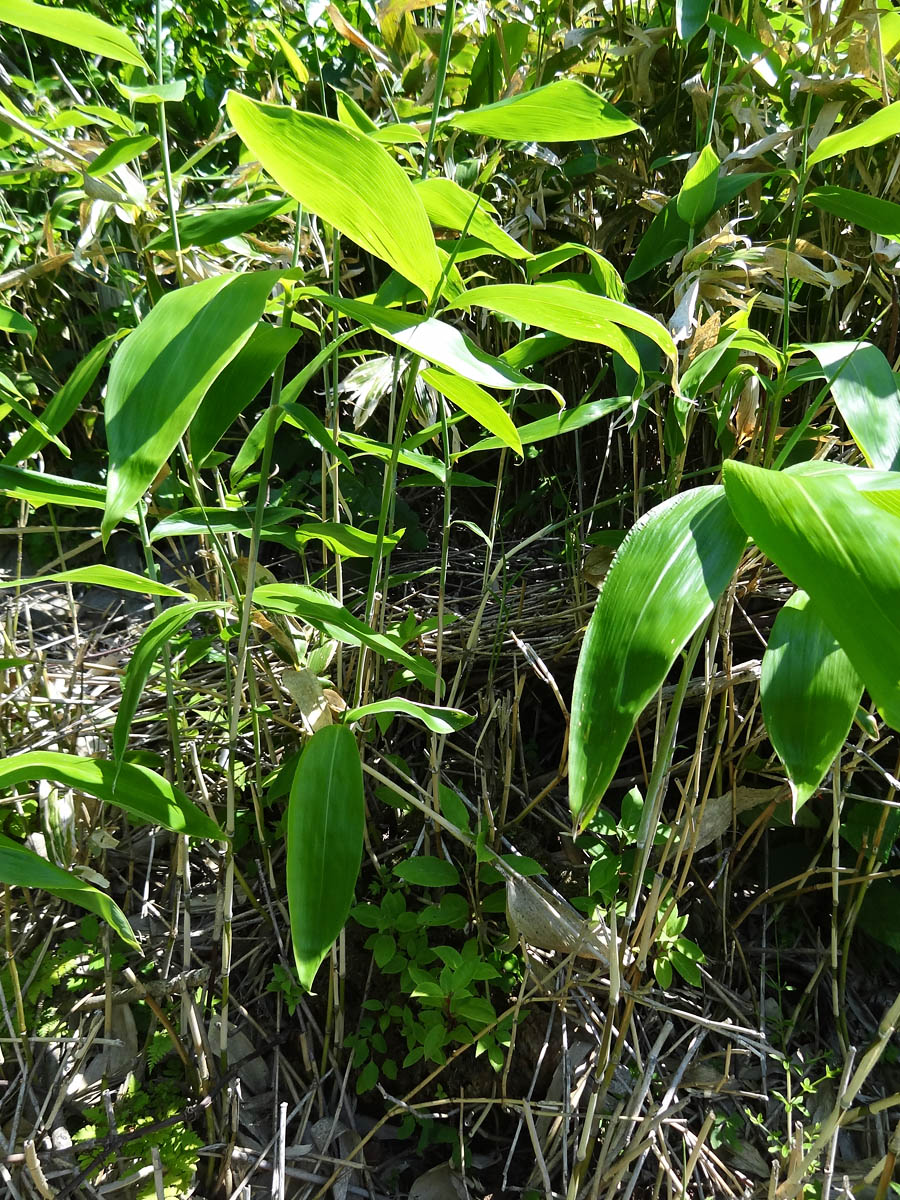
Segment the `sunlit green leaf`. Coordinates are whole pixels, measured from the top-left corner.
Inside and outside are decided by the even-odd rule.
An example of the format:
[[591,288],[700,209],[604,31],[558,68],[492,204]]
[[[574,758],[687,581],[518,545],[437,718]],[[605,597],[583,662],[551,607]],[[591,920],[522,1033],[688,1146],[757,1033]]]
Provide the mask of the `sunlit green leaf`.
[[190,621],[203,612],[212,611],[222,606],[214,602],[188,602],[168,608],[156,616],[145,629],[133,651],[123,678],[122,695],[117,711],[113,734],[114,757],[118,768],[122,764],[132,723],[145,685],[151,670],[163,647]]
[[24,782],[43,780],[81,791],[120,808],[139,820],[190,836],[221,840],[224,836],[220,828],[182,792],[150,769],[131,763],[115,764],[111,761],[49,751],[37,751],[10,756],[0,761],[0,789],[10,788]]
[[186,92],[186,80],[182,79],[172,81],[168,83],[158,83],[136,86],[127,85],[119,80],[113,79],[114,84],[124,98],[132,103],[162,104],[167,103],[180,103],[184,99]]
[[74,507],[104,509],[106,502],[106,490],[102,485],[79,481],[24,468],[0,465],[0,494],[24,500],[35,506],[51,503]]
[[349,722],[359,720],[369,715],[390,714],[400,713],[418,720],[430,730],[439,734],[449,734],[464,728],[473,722],[475,718],[462,710],[413,702],[401,697],[394,697],[385,700],[373,702],[350,710],[344,714],[344,719]]
[[638,716],[662,684],[684,644],[707,617],[735,571],[747,537],[732,515],[721,485],[696,488],[663,502],[639,520],[617,551],[590,622],[579,659],[574,686],[570,740],[570,808],[582,827],[595,811],[613,777]]
[[616,137],[636,130],[638,126],[595,92],[576,80],[560,79],[546,85],[455,116],[449,122],[457,128],[501,140],[551,142],[577,141]]
[[59,867],[22,845],[0,834],[0,882],[11,885],[40,889],[94,913],[106,921],[123,940],[136,949],[140,948],[126,916],[110,897],[74,874]]
[[696,161],[687,171],[680,191],[676,199],[676,209],[678,216],[690,226],[695,228],[704,224],[715,209],[718,173],[720,161],[712,146],[708,144],[703,147]]
[[810,595],[818,612],[847,655],[885,720],[895,729],[900,729],[900,583],[900,520],[863,498],[849,477],[853,470],[836,464],[811,463],[776,472],[728,460],[723,475],[728,499],[735,515],[762,551],[798,586]]
[[442,275],[431,226],[421,201],[406,174],[381,145],[357,130],[349,129],[328,118],[282,106],[257,103],[233,91],[227,97],[227,112],[239,135],[264,168],[295,199],[372,254],[386,262],[431,297]]
[[0,304],[0,330],[12,333],[23,334],[31,338],[35,337],[37,333],[37,328],[30,320],[10,307]]
[[833,397],[847,426],[869,463],[876,468],[895,471],[900,470],[900,390],[883,351],[867,342],[842,341],[803,346],[815,356],[830,384]]
[[254,331],[278,272],[252,272],[238,276],[223,274],[165,295],[119,349],[111,366],[105,405],[105,421],[109,460],[106,509],[102,524],[104,542],[120,519],[140,500],[187,428],[214,379],[241,349]]
[[469,235],[478,238],[504,256],[511,259],[531,259],[531,253],[503,231],[491,215],[491,206],[448,178],[437,176],[415,182],[415,188],[433,225],[442,228],[461,231],[467,228]]
[[771,744],[784,764],[792,792],[793,816],[817,789],[848,735],[861,695],[863,686],[854,668],[805,592],[797,591],[778,613],[762,661],[760,683],[762,712]]
[[184,598],[184,592],[174,587],[122,569],[101,564],[89,567],[76,568],[48,574],[18,579],[3,579],[0,583],[0,589],[20,586],[43,585],[50,583],[72,583],[111,588],[127,592],[180,598]]
[[85,172],[94,177],[99,177],[114,170],[144,153],[157,144],[158,139],[154,136],[143,135],[139,136],[128,136],[117,139],[97,155]]
[[[118,331],[99,341],[78,364],[44,410],[42,417],[44,426],[54,434],[59,433],[70,419],[92,386],[104,364],[112,346],[123,334]],[[2,459],[3,465],[13,466],[41,450],[47,439],[33,427],[24,432]]]
[[[291,211],[297,206],[292,202],[280,198],[244,204],[228,205],[178,217],[176,221],[181,248],[214,245],[240,235],[278,214]],[[146,250],[173,250],[175,245],[174,234],[169,230],[154,237],[147,244]]]
[[380,655],[409,669],[424,686],[433,688],[435,673],[433,665],[425,659],[411,655],[386,635],[379,634],[353,615],[333,597],[325,592],[302,584],[267,584],[254,589],[253,600],[261,609],[292,615],[304,621],[338,641],[353,645],[364,645]]
[[509,284],[489,285],[468,290],[452,307],[482,306],[514,319],[576,339],[608,345],[636,370],[641,368],[634,345],[619,331],[619,325],[642,333],[658,345],[673,364],[677,364],[677,352],[669,331],[655,319],[624,303],[571,288],[547,283],[529,285]]
[[492,397],[476,384],[453,373],[432,368],[421,371],[421,377],[429,384],[479,423],[489,432],[494,434],[506,445],[521,455],[522,445],[518,432],[507,411]]
[[301,985],[310,991],[319,967],[343,927],[351,907],[361,860],[365,820],[362,771],[355,739],[348,727],[335,725],[317,731],[308,742],[299,761],[292,784],[286,822],[287,892],[294,957]]
[[[630,396],[614,396],[602,400],[589,402],[570,409],[564,409],[551,415],[517,427],[517,432],[523,446],[554,438],[591,424],[629,405],[632,401]],[[499,449],[506,443],[497,437],[483,440],[460,452],[460,456],[477,451]]]
[[147,70],[147,65],[130,37],[124,32],[90,13],[71,7],[52,7],[33,3],[29,0],[0,0],[0,22],[5,22],[70,46],[126,63]]
[[884,107],[867,119],[846,129],[842,128],[836,133],[824,138],[808,158],[806,167],[810,168],[818,163],[840,155],[847,155],[854,150],[871,147],[900,134],[900,100]]
[[332,297],[322,294],[319,299],[339,312],[354,319],[425,359],[482,386],[500,388],[534,388],[538,386],[502,361],[482,351],[468,337],[453,326],[443,321],[353,300]]
[[809,190],[803,195],[804,202],[808,202],[825,211],[892,240],[900,240],[900,204],[861,192],[835,186],[828,186]]

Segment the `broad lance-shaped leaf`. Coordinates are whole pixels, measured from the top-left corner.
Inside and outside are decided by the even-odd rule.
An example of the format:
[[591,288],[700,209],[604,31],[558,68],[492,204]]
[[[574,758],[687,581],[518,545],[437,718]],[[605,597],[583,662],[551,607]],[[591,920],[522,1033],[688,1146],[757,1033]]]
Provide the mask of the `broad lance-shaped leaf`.
[[316,300],[355,320],[417,355],[482,386],[506,389],[519,388],[539,389],[548,385],[536,384],[503,361],[482,351],[464,334],[447,322],[394,309],[315,292]]
[[0,761],[0,788],[8,788],[23,782],[44,780],[81,791],[115,805],[139,820],[166,828],[176,833],[223,841],[225,836],[219,826],[192,802],[185,794],[148,768],[125,762],[117,769],[113,762],[64,753],[38,751],[11,756]]
[[299,339],[301,331],[262,323],[255,328],[242,348],[211,385],[190,423],[191,452],[196,463],[201,464],[240,413],[252,402]]
[[221,604],[214,602],[199,602],[191,600],[183,604],[169,607],[155,617],[145,629],[132,654],[124,675],[122,697],[118,707],[113,733],[113,743],[116,771],[121,769],[131,726],[144,687],[153,665],[163,648],[188,622],[199,614],[222,608]]
[[562,79],[546,85],[452,117],[449,123],[454,127],[497,139],[530,142],[560,142],[617,137],[640,128],[635,123],[589,88],[576,80]]
[[[295,206],[292,201],[280,198],[247,204],[241,203],[213,208],[179,217],[176,222],[181,247],[214,245],[242,234],[278,214],[292,210]],[[145,246],[145,250],[173,250],[175,246],[174,234],[170,229],[152,238]]]
[[571,338],[605,345],[616,351],[635,371],[640,371],[640,361],[634,345],[622,332],[619,326],[642,333],[657,344],[676,369],[677,365],[677,351],[669,331],[652,317],[622,302],[560,285],[538,283],[529,285],[519,284],[486,285],[467,290],[451,307],[480,306],[509,317]]
[[883,108],[865,120],[847,129],[842,128],[837,132],[823,139],[806,161],[809,169],[819,162],[841,155],[846,155],[854,150],[874,146],[900,133],[900,100]]
[[[74,413],[91,387],[105,362],[112,345],[126,334],[124,330],[111,334],[93,347],[74,369],[42,413],[42,420],[45,427],[54,434],[59,433]],[[42,449],[47,439],[33,427],[26,431],[2,458],[2,465],[12,466],[25,460]]]
[[120,519],[140,500],[188,427],[210,385],[250,338],[280,272],[269,271],[213,277],[166,295],[127,338],[112,362],[105,404],[105,419],[109,461],[106,507],[101,527],[104,543]]
[[58,504],[63,506],[104,509],[106,500],[106,491],[102,485],[83,481],[78,481],[25,468],[0,465],[0,494],[24,500],[36,507],[48,503]]
[[806,593],[798,590],[781,609],[774,623],[761,664],[761,709],[772,745],[785,767],[791,789],[793,818],[819,786],[848,735],[862,692],[862,683],[849,660]]
[[343,927],[352,904],[361,861],[365,819],[362,771],[356,740],[347,726],[335,725],[317,731],[305,746],[292,782],[286,824],[286,883],[294,957],[301,986],[310,990],[319,967]]
[[476,384],[452,372],[430,368],[420,372],[423,380],[461,409],[518,454],[522,456],[522,443],[515,426],[506,410],[492,397]]
[[439,228],[461,231],[467,228],[468,234],[479,239],[507,258],[516,259],[532,259],[533,255],[501,229],[492,215],[493,207],[473,193],[448,178],[437,176],[417,181],[414,186],[432,223]]
[[679,37],[686,42],[691,40],[704,26],[707,22],[711,0],[676,0],[675,7],[676,29]]
[[591,818],[613,777],[638,717],[664,681],[682,647],[710,613],[734,572],[746,543],[745,534],[732,515],[722,486],[703,486],[671,498],[644,515],[629,532],[615,556],[592,617],[579,658],[574,687],[570,739],[570,807],[581,827]]
[[[627,394],[584,403],[575,408],[566,409],[517,427],[517,434],[523,446],[555,438],[582,428],[630,405],[633,401]],[[507,443],[499,438],[493,437],[481,441],[459,452],[455,457],[478,451],[498,449]]]
[[185,593],[171,586],[119,568],[99,564],[92,567],[76,568],[46,575],[0,581],[0,589],[52,583],[72,583],[103,587],[140,594],[165,596],[179,599],[184,598]]
[[900,240],[900,207],[897,203],[859,192],[835,186],[826,186],[804,192],[803,202],[811,204],[844,220],[849,220],[863,228],[896,240]]
[[808,344],[803,347],[816,357],[830,386],[832,395],[847,426],[868,461],[873,467],[891,471],[900,470],[900,391],[890,365],[883,352],[868,342],[845,342]]
[[147,70],[147,65],[130,37],[124,32],[90,13],[70,6],[54,7],[33,3],[29,0],[0,0],[0,22],[4,22],[93,54],[97,54]]
[[724,467],[725,492],[736,517],[760,548],[791,581],[810,595],[820,615],[846,653],[887,723],[900,730],[900,519],[868,499],[854,485],[854,476],[867,474],[835,464],[803,464],[778,473],[728,460]]
[[435,705],[421,704],[398,696],[385,700],[373,702],[348,711],[344,715],[344,721],[349,722],[359,720],[369,715],[389,715],[402,714],[417,720],[434,732],[445,735],[458,731],[472,723],[476,719],[462,710]]
[[442,270],[431,226],[422,203],[406,173],[382,146],[366,135],[330,119],[278,105],[262,104],[232,91],[227,94],[227,113],[242,140],[276,182],[300,203],[371,254],[382,259],[431,298],[441,278]]
[[140,947],[127,919],[117,904],[106,894],[72,873],[59,867],[4,835],[0,835],[0,882],[14,886],[40,889],[94,913],[106,921],[122,940],[136,949]]
[[696,228],[703,225],[715,209],[716,205],[717,180],[720,161],[712,146],[707,144],[702,149],[696,162],[687,171],[682,187],[676,199],[676,210],[679,217],[689,225]]
[[265,584],[254,589],[252,601],[262,609],[294,616],[341,642],[352,645],[364,645],[378,654],[409,669],[425,687],[434,688],[435,670],[432,664],[422,657],[414,657],[386,635],[379,634],[364,622],[352,614],[327,592],[303,584]]

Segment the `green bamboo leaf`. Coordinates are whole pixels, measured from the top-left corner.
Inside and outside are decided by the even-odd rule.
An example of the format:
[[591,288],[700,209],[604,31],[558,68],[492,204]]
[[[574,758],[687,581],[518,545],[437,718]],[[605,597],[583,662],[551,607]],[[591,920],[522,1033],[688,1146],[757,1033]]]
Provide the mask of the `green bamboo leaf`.
[[[72,371],[65,383],[54,396],[42,414],[43,425],[55,435],[65,426],[93,384],[104,364],[112,345],[124,335],[118,330],[99,342]],[[32,427],[26,431],[3,457],[2,465],[13,466],[39,452],[48,440],[37,430]]]
[[421,201],[405,172],[377,142],[357,130],[349,129],[328,118],[275,105],[261,104],[230,90],[227,97],[227,112],[238,134],[269,174],[295,199],[367,251],[386,262],[430,297],[440,283],[442,271],[431,226]]
[[[276,542],[293,550],[309,541],[319,541],[346,557],[372,557],[378,550],[377,535],[344,523],[313,521],[297,526],[289,522],[309,515],[306,511],[288,507],[273,507],[266,510],[260,532],[261,539]],[[253,525],[253,514],[239,509],[206,508],[202,509],[184,509],[161,520],[153,528],[150,538],[151,543],[163,538],[201,536],[211,531],[216,534],[236,533],[251,538]],[[388,553],[395,548],[402,535],[401,531],[385,537],[384,545]]]
[[680,191],[676,199],[676,210],[679,217],[691,227],[696,228],[704,225],[715,210],[718,174],[720,161],[713,147],[707,143],[702,149],[695,163],[687,171]]
[[59,867],[4,835],[0,835],[0,882],[11,885],[39,889],[94,913],[109,924],[124,941],[135,949],[141,949],[127,919],[122,911],[109,896],[72,873]]
[[70,569],[60,572],[18,579],[0,580],[0,589],[52,583],[76,583],[108,588],[147,595],[156,595],[184,599],[185,593],[174,587],[119,568],[100,564],[90,567]]
[[808,202],[825,211],[890,239],[900,240],[900,205],[874,196],[835,186],[828,186],[809,190],[803,194],[803,202]]
[[[279,198],[251,203],[223,206],[179,217],[176,221],[181,247],[216,245],[246,232],[276,215],[294,210],[294,202]],[[146,250],[173,250],[175,246],[174,234],[170,230],[154,236],[146,245]]]
[[362,771],[355,739],[348,727],[335,725],[320,730],[311,737],[302,754],[292,781],[286,824],[287,892],[294,957],[301,986],[310,991],[319,967],[343,927],[351,907],[361,860],[365,820]]
[[592,248],[578,243],[562,243],[549,250],[536,255],[526,263],[526,272],[529,282],[575,257],[586,257],[590,265],[590,272],[602,295],[625,302],[625,295],[623,281],[615,267],[605,258]]
[[857,149],[868,148],[900,134],[900,100],[886,106],[870,117],[858,124],[824,138],[809,157],[807,161],[807,169],[811,168],[818,163],[840,155],[844,156]]
[[33,413],[28,403],[8,377],[0,373],[0,402],[4,416],[7,411],[11,411],[27,424],[29,432],[36,433],[47,441],[52,442],[66,458],[70,458],[70,452],[63,442],[50,431],[42,420]]
[[640,363],[634,346],[619,330],[618,325],[642,333],[658,345],[673,364],[673,369],[677,367],[677,351],[669,331],[655,319],[622,302],[568,287],[546,283],[528,285],[518,284],[487,285],[469,290],[450,307],[482,306],[509,317],[575,339],[608,345],[636,370],[640,371]]
[[353,468],[350,460],[318,417],[305,406],[298,403],[282,402],[280,406],[284,409],[285,419],[290,424],[302,430],[319,449],[331,455],[347,470],[352,474]]
[[106,508],[101,526],[104,544],[117,523],[142,497],[188,427],[210,385],[250,338],[278,275],[278,271],[216,276],[164,296],[117,352],[110,371],[105,404],[105,417],[109,462]]
[[686,42],[690,41],[707,23],[710,5],[710,0],[676,0],[675,9],[676,30],[679,37]]
[[708,14],[706,22],[710,29],[721,36],[728,45],[735,49],[743,61],[750,64],[759,77],[771,87],[776,87],[783,65],[774,49],[766,46],[758,39],[739,26],[726,21],[715,14]]
[[728,500],[736,516],[758,546],[792,582],[810,595],[819,613],[847,655],[889,726],[900,730],[900,579],[900,519],[869,502],[850,478],[866,473],[834,464],[803,464],[778,473],[726,460],[723,476]]
[[102,485],[79,481],[75,482],[69,479],[29,469],[0,465],[0,493],[18,499],[24,500],[36,507],[49,503],[79,508],[103,509],[106,504],[106,490]]
[[506,389],[515,388],[536,388],[544,386],[536,384],[503,362],[480,350],[468,337],[453,326],[436,318],[428,318],[398,310],[333,296],[322,293],[317,299],[425,359],[482,386]]
[[9,788],[24,782],[44,780],[81,791],[114,805],[141,821],[160,826],[180,834],[214,840],[224,840],[223,830],[182,792],[150,769],[131,763],[123,763],[117,768],[113,762],[63,753],[40,751],[10,756],[0,761],[0,788]]
[[114,141],[95,157],[86,170],[86,174],[96,178],[112,171],[144,153],[157,144],[158,138],[148,135],[126,136]]
[[354,616],[331,595],[307,585],[295,584],[267,584],[254,589],[253,601],[260,608],[297,617],[342,643],[359,646],[364,645],[385,658],[406,667],[426,687],[434,687],[435,669],[426,659],[412,656],[395,641],[375,631],[364,622]]
[[200,404],[190,424],[191,451],[196,463],[200,464],[213,449],[238,416],[259,394],[300,337],[300,330],[262,323],[253,330],[249,339],[212,384]]
[[421,704],[399,697],[373,702],[350,710],[344,714],[343,719],[348,722],[360,720],[368,715],[391,714],[400,713],[418,720],[430,730],[436,733],[445,735],[456,732],[472,723],[475,718],[462,710],[434,705]]
[[432,856],[421,855],[400,862],[393,869],[393,873],[401,879],[416,886],[431,887],[456,886],[460,880],[459,873],[456,867],[445,859]]
[[142,693],[150,672],[162,649],[186,624],[200,613],[221,609],[221,605],[215,602],[199,602],[191,601],[168,608],[156,616],[145,629],[132,654],[125,672],[122,685],[122,697],[118,707],[113,733],[113,745],[116,770],[123,770],[123,760],[132,723]]
[[662,684],[684,644],[708,616],[735,571],[747,539],[732,515],[722,486],[705,486],[677,495],[654,508],[637,522],[617,551],[591,619],[579,659],[573,693],[570,744],[570,808],[582,827],[595,811],[613,777],[638,716]]
[[168,83],[157,83],[133,87],[113,78],[113,83],[122,96],[131,103],[145,103],[157,105],[168,103],[179,103],[183,100],[186,93],[186,79],[173,80]]
[[147,70],[147,65],[130,37],[123,31],[86,12],[69,7],[62,8],[39,5],[28,0],[0,0],[0,22],[5,22],[93,54],[97,54]]
[[496,139],[529,142],[558,142],[613,138],[637,130],[639,126],[585,85],[575,80],[561,79],[544,86],[452,117],[449,123],[454,127]]
[[883,352],[868,342],[844,342],[806,344],[799,348],[807,350],[816,357],[830,386],[832,395],[849,430],[869,463],[874,467],[891,471],[900,470],[900,390],[890,365]]
[[476,384],[455,374],[433,368],[421,372],[421,378],[483,426],[487,431],[496,435],[500,441],[522,456],[522,445],[518,432],[507,411],[492,397]]
[[460,231],[467,229],[469,235],[478,238],[505,257],[513,260],[533,258],[532,254],[502,230],[492,215],[493,207],[473,193],[467,190],[448,178],[435,176],[431,178],[417,181],[414,186],[423,203],[429,218],[436,227]]
[[33,323],[21,314],[5,305],[0,304],[0,330],[12,333],[24,334],[32,339],[37,335],[37,328]]
[[[616,396],[589,402],[570,409],[565,409],[551,415],[517,427],[517,433],[523,446],[554,438],[587,426],[631,404],[631,396]],[[483,440],[461,451],[457,457],[477,451],[500,449],[506,443],[495,437]]]
[[782,608],[774,623],[762,661],[760,683],[762,712],[771,743],[786,769],[792,793],[792,818],[816,790],[847,737],[862,694],[862,684],[850,661],[804,591],[797,591]]

